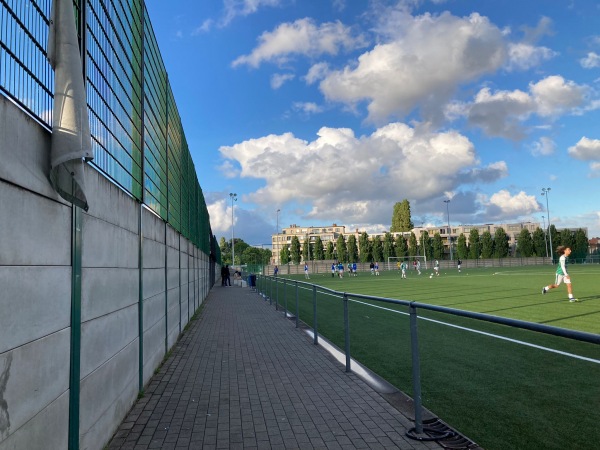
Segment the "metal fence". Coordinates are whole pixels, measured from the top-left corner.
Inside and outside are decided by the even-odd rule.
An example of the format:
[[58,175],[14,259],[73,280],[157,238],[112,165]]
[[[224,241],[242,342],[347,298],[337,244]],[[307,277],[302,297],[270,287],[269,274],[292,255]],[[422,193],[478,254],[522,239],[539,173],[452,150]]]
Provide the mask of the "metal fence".
[[[323,336],[341,349],[347,372],[351,371],[355,360],[368,359],[377,365],[369,368],[383,376],[393,373],[394,380],[387,379],[404,391],[412,394],[415,426],[409,433],[410,437],[423,440],[444,439],[448,434],[441,437],[436,429],[430,429],[423,412],[422,393],[431,403],[435,393],[444,399],[432,405],[444,411],[459,411],[455,417],[465,418],[462,425],[471,423],[474,430],[494,428],[505,434],[491,448],[543,448],[536,439],[547,439],[558,448],[577,447],[600,437],[594,419],[599,391],[596,381],[573,387],[577,380],[595,380],[600,374],[600,335],[428,304],[338,291],[292,279],[258,275],[255,288],[260,295],[282,313],[282,317],[294,320],[297,328],[301,323],[311,328],[314,345]],[[529,443],[508,443],[517,429],[525,430],[518,439],[532,439]],[[563,420],[574,404],[581,409],[573,420]],[[552,432],[540,424],[554,424],[561,421],[560,429]],[[586,429],[587,436],[571,436],[570,431]],[[504,360],[498,356],[510,355],[511,361]]]
[[[208,212],[182,126],[175,99],[145,5],[144,0],[72,0],[79,29],[80,48],[84,49],[83,64],[94,156],[92,165],[170,224],[208,255],[211,251],[212,235]],[[50,131],[52,127],[53,90],[54,76],[46,56],[51,0],[0,0],[0,90]]]

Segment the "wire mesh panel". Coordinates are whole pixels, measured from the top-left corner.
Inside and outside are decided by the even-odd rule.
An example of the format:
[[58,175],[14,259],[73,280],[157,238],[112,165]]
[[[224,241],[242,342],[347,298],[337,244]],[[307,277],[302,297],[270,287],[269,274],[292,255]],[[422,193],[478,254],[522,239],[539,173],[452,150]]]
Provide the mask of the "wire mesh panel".
[[[169,223],[208,254],[211,250],[212,236],[208,212],[185,136],[176,103],[149,16],[143,0],[73,0],[73,11],[77,20],[80,43],[85,49],[84,71],[95,167]],[[47,60],[47,42],[52,0],[0,0],[0,90],[12,99],[50,130],[52,123],[54,74]]]
[[54,75],[46,56],[47,41],[51,0],[39,0],[35,2],[22,0],[0,0],[0,88],[13,99],[45,125],[51,127],[52,123],[53,91]]

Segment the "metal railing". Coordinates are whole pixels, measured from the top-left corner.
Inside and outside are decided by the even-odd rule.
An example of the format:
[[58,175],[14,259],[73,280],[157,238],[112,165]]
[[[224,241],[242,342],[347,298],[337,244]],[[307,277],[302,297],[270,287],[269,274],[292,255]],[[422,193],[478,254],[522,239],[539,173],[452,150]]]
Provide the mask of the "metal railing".
[[[334,326],[329,325],[322,335],[342,349],[345,355],[345,371],[352,371],[350,303],[369,307],[378,311],[382,310],[381,304],[390,305],[391,309],[386,311],[398,312],[410,318],[407,325],[410,344],[410,359],[415,425],[411,437],[422,438],[428,431],[423,422],[421,363],[423,353],[420,347],[419,339],[428,336],[418,332],[418,320],[423,319],[436,323],[442,323],[444,317],[456,317],[507,327],[508,334],[523,330],[557,338],[564,338],[586,344],[600,345],[600,335],[496,316],[411,301],[337,291],[302,281],[287,278],[259,275],[256,279],[256,291],[277,310],[282,309],[284,318],[294,318],[296,328],[301,321],[312,328],[314,345],[318,344],[320,331],[317,325],[323,322],[335,322]],[[435,320],[425,316],[424,312],[430,312],[443,317]],[[600,360],[580,357],[581,360],[590,360],[594,366],[600,366]],[[539,344],[523,344],[527,347],[543,349]],[[500,341],[517,342],[512,338],[500,337]],[[290,308],[289,297],[291,293],[295,304]],[[597,355],[599,347],[593,347],[591,353]],[[342,303],[343,309],[335,306],[336,300]],[[565,351],[557,350],[558,355],[567,355]],[[319,308],[326,308],[325,312],[318,315]],[[488,332],[477,332],[482,335],[493,336]],[[450,325],[458,329],[467,329],[462,326]],[[401,308],[407,309],[403,314]],[[369,345],[376,346],[372,341]]]
[[[207,207],[198,180],[168,77],[144,1],[116,0],[73,0],[84,64],[85,81],[94,159],[91,165],[153,211],[207,254],[211,251],[212,234]],[[47,60],[47,40],[52,0],[0,0],[0,91],[16,103],[48,130],[52,130],[53,89],[54,74]]]

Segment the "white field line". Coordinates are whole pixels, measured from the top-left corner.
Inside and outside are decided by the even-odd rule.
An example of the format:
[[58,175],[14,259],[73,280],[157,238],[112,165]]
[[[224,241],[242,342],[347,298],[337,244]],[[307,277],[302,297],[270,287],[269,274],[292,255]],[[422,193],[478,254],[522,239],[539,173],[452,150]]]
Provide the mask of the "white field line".
[[[546,347],[541,346],[527,342],[514,339],[482,331],[456,325],[428,318],[418,316],[418,319],[427,321],[450,327],[499,339],[514,343],[565,356],[597,364],[600,364],[600,360],[595,359],[582,356]],[[353,299],[348,300],[371,307],[391,312],[408,316],[409,314],[405,312],[395,310],[381,306],[371,304]],[[320,292],[323,294],[338,298],[340,297],[326,292]]]

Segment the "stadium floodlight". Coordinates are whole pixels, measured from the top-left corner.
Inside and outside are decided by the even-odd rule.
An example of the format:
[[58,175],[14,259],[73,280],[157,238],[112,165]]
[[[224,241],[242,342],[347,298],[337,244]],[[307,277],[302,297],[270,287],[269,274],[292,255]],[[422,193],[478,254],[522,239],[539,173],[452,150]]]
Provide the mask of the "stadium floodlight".
[[229,195],[231,199],[232,211],[232,223],[231,228],[232,226],[232,239],[231,237],[232,245],[232,268],[234,265],[234,261],[235,263],[234,256],[235,255],[234,248],[234,201],[237,201],[237,194],[235,193],[230,193]]
[[451,233],[449,217],[449,204],[451,200],[449,199],[443,201],[446,203],[447,209],[447,218],[448,230],[447,228],[448,236],[448,241],[450,253],[450,260],[453,260],[453,254],[451,237]]
[[279,246],[279,217],[280,209],[278,208],[276,212],[277,223],[276,232],[276,251],[275,260],[278,264],[280,262],[279,260],[280,256],[279,255],[280,251]]
[[551,260],[553,263],[553,252],[552,237],[550,227],[550,220],[549,203],[548,199],[551,188],[547,187],[549,188],[542,188],[542,192],[541,195],[546,197],[547,210],[548,220],[548,230],[550,249],[550,254]]

